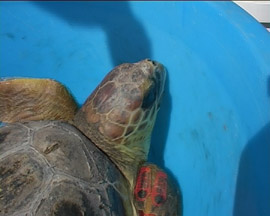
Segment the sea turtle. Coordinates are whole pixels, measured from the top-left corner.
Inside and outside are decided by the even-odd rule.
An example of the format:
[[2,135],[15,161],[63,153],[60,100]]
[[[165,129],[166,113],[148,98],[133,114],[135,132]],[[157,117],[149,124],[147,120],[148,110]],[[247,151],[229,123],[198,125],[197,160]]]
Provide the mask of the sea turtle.
[[0,82],[0,121],[8,123],[0,129],[0,215],[132,215],[147,215],[152,216],[178,215],[178,193],[167,177],[167,174],[154,165],[145,163],[148,154],[151,134],[164,89],[165,75],[165,69],[160,63],[146,59],[136,63],[127,63],[119,65],[108,74],[88,98],[82,107],[78,110],[74,99],[63,85],[51,79],[8,79]]

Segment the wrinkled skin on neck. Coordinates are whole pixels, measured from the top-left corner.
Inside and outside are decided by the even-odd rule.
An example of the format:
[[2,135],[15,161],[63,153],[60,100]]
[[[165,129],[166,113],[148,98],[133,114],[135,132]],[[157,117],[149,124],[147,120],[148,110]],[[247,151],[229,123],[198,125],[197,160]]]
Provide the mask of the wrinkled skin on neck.
[[89,97],[75,116],[74,124],[102,150],[106,153],[121,171],[127,179],[131,188],[133,188],[137,172],[139,166],[146,161],[150,145],[150,140],[151,134],[155,121],[157,113],[164,89],[165,77],[166,76],[164,67],[159,63],[148,60],[144,60],[137,63],[131,64],[122,64],[111,71],[104,79],[101,83]]

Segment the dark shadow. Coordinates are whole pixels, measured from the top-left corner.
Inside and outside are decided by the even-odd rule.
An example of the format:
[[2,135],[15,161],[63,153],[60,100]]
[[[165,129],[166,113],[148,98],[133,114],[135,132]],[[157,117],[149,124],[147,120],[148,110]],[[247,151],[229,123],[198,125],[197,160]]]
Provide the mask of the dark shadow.
[[[268,123],[249,141],[241,155],[239,167],[235,198],[234,209],[234,216],[263,216],[270,215],[270,123]],[[270,78],[268,78],[268,96],[270,96]]]
[[171,171],[171,170],[166,167],[165,168],[164,159],[164,152],[167,141],[167,139],[169,128],[171,115],[172,105],[172,98],[169,89],[169,82],[170,80],[169,75],[169,71],[167,71],[164,94],[160,109],[158,113],[155,126],[153,132],[152,136],[150,149],[149,154],[149,162],[151,162],[157,165],[161,168],[166,171],[170,180],[179,194],[179,216],[183,216],[183,197],[181,188],[179,183],[177,179]]
[[115,66],[125,62],[135,62],[147,58],[151,58],[151,43],[141,23],[137,20],[129,6],[130,3],[126,1],[116,2],[77,2],[73,1],[57,2],[45,2],[41,1],[37,2],[36,1],[32,3],[37,5],[43,9],[65,20],[69,25],[76,26],[81,26],[87,28],[97,27],[102,29],[107,34],[107,42],[113,63]]
[[149,161],[153,163],[154,163],[163,169],[165,169],[164,160],[164,153],[165,147],[167,140],[168,133],[170,122],[170,118],[172,106],[171,97],[169,90],[169,72],[167,72],[167,76],[165,86],[165,90],[163,98],[160,109],[158,113],[156,123],[153,131],[150,150],[149,153]]

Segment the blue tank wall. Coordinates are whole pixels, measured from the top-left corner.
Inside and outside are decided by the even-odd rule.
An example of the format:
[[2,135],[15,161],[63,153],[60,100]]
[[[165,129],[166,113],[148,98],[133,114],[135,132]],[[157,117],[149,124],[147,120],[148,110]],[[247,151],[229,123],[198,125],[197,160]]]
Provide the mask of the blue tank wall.
[[81,104],[108,71],[118,64],[125,62],[134,62],[148,57],[162,62],[168,69],[166,92],[153,135],[150,160],[171,172],[177,181],[182,191],[184,216],[229,216],[270,215],[270,89],[270,34],[248,14],[231,2],[108,2],[104,3],[86,2],[0,2],[0,77],[44,77],[57,79],[66,85]]

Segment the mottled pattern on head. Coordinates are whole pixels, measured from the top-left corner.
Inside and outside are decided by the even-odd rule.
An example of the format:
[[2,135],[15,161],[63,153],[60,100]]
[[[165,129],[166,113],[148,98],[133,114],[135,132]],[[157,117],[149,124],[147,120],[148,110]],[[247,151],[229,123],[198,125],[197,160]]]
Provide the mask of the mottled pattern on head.
[[101,83],[89,97],[81,109],[77,114],[74,121],[75,125],[83,132],[113,160],[131,182],[132,182],[136,173],[138,165],[146,160],[148,154],[150,143],[150,138],[164,88],[165,76],[165,69],[161,64],[148,60],[144,60],[137,63],[131,64],[126,63],[119,66],[112,70],[104,79]]

